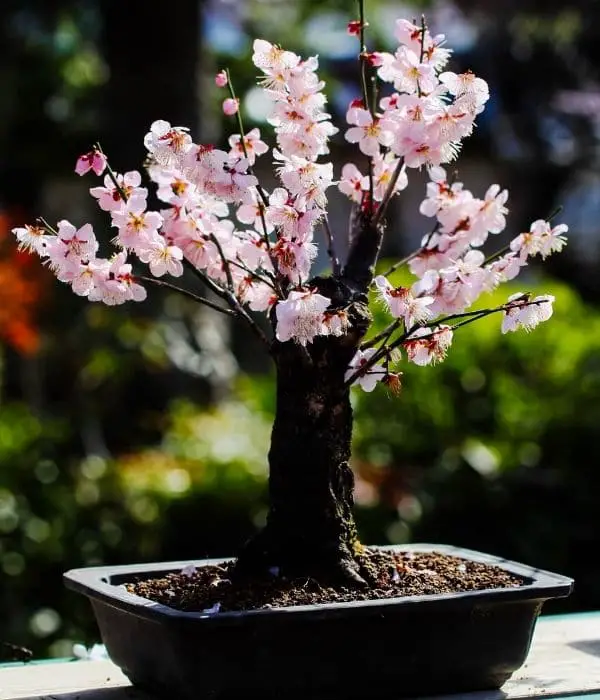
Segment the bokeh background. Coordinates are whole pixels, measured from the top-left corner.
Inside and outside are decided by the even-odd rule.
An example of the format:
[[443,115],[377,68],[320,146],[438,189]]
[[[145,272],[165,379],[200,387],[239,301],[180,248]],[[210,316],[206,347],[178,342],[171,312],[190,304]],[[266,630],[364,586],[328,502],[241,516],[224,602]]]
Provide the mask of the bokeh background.
[[[91,182],[73,175],[75,157],[99,139],[117,171],[139,167],[144,154],[142,138],[155,118],[191,127],[195,140],[223,144],[234,125],[223,117],[213,75],[226,64],[231,69],[248,125],[264,128],[264,112],[250,59],[252,38],[260,36],[306,54],[319,53],[336,121],[357,93],[356,42],[345,32],[353,4],[347,0],[189,0],[153,5],[142,0],[2,0],[0,14],[0,641],[28,646],[38,656],[70,656],[74,642],[92,643],[98,636],[87,602],[63,589],[61,573],[68,568],[87,565],[228,555],[265,520],[266,457],[273,406],[273,380],[268,362],[251,336],[214,313],[152,290],[148,303],[109,309],[77,298],[34,260],[17,252],[9,229],[42,216],[104,225],[86,192]],[[385,0],[368,0],[370,46],[391,48],[393,18],[426,15],[434,30],[446,32],[457,70],[472,69],[490,82],[491,100],[459,163],[459,178],[481,196],[492,181],[509,188],[511,215],[506,240],[561,204],[571,233],[568,251],[519,279],[519,289],[550,291],[557,296],[555,319],[531,334],[501,336],[496,318],[462,330],[446,363],[436,368],[405,367],[402,396],[356,394],[355,465],[358,519],[366,543],[433,541],[477,548],[573,576],[578,581],[573,596],[553,611],[600,608],[599,428],[600,424],[600,15],[600,5],[592,0],[524,0],[444,0],[408,6]],[[429,223],[415,215],[424,187],[417,173],[394,209],[386,256],[410,252]],[[331,193],[334,226],[342,231],[348,214],[345,202]],[[333,149],[337,168],[350,156],[340,134]],[[499,300],[515,290],[502,288]]]

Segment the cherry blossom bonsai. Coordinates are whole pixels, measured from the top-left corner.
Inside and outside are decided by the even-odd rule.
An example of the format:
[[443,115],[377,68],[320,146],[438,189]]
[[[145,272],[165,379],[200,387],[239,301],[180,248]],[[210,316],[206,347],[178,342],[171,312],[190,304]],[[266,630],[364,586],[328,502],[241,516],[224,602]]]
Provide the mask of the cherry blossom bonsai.
[[[378,385],[397,394],[404,362],[425,366],[444,360],[458,329],[493,313],[502,317],[501,332],[530,329],[551,317],[553,297],[513,293],[501,307],[474,307],[482,295],[515,278],[532,257],[545,257],[564,248],[566,227],[540,218],[503,249],[486,257],[481,247],[505,228],[507,191],[494,184],[479,198],[454,179],[451,167],[489,97],[487,82],[470,72],[458,74],[445,69],[451,54],[442,35],[432,35],[423,20],[420,26],[401,18],[395,25],[396,53],[367,51],[363,5],[360,18],[347,27],[357,37],[362,94],[348,106],[343,136],[357,148],[357,162],[344,165],[339,176],[328,159],[328,142],[340,130],[332,124],[316,58],[304,59],[264,40],[254,41],[253,61],[261,74],[260,85],[273,106],[268,121],[273,128],[275,144],[267,145],[257,128],[245,132],[239,104],[228,71],[218,73],[215,83],[228,92],[222,111],[236,120],[238,132],[229,138],[230,151],[194,142],[187,129],[156,120],[144,140],[148,155],[147,175],[164,207],[150,211],[141,172],[114,173],[99,145],[77,161],[76,173],[104,175],[104,184],[89,190],[116,230],[113,257],[100,257],[99,243],[89,223],[78,228],[64,219],[54,227],[44,221],[13,230],[22,248],[37,254],[79,296],[109,305],[143,301],[151,284],[184,294],[196,302],[247,324],[274,360],[277,379],[276,413],[269,456],[269,512],[265,528],[239,552],[237,571],[256,574],[276,568],[282,574],[365,587],[373,580],[368,551],[359,541],[353,515],[353,476],[349,465],[352,433],[351,388],[373,391]],[[404,190],[414,169],[426,169],[429,180],[419,211],[433,222],[419,249],[380,274],[376,273],[390,202]],[[327,192],[334,185],[350,200],[350,231],[342,233],[327,218]],[[279,185],[267,193],[255,174],[255,159],[272,157]],[[369,304],[384,304],[390,324],[376,336],[368,332],[372,321]],[[318,237],[326,247],[332,269],[313,276]],[[414,275],[412,285],[395,287],[388,277],[403,265]],[[338,255],[342,236],[348,237],[344,261]]]

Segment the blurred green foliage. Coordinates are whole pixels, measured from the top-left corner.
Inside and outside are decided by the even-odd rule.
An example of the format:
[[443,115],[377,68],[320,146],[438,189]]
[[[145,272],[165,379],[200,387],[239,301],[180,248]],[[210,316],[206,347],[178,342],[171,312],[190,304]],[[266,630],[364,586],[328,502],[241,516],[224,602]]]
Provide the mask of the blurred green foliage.
[[[594,555],[600,543],[600,527],[594,515],[600,478],[594,456],[600,412],[600,315],[563,284],[545,282],[538,287],[557,296],[555,317],[532,333],[501,335],[497,316],[458,330],[446,363],[427,369],[403,363],[403,392],[397,399],[381,388],[371,394],[353,391],[355,414],[354,466],[357,477],[357,510],[363,541],[371,543],[429,540],[479,548],[574,576],[578,585],[570,607],[597,607],[600,565]],[[86,602],[62,589],[60,574],[72,566],[229,555],[263,522],[265,514],[266,455],[274,406],[273,377],[261,376],[240,378],[234,395],[209,409],[185,397],[171,403],[160,444],[121,452],[117,457],[56,458],[70,430],[64,419],[39,421],[20,403],[5,404],[0,412],[0,532],[0,563],[4,580],[0,602],[9,640],[30,646],[39,654],[68,655],[72,642],[98,638]],[[512,289],[490,298],[490,305],[500,302]],[[386,322],[383,313],[377,312],[376,326]]]

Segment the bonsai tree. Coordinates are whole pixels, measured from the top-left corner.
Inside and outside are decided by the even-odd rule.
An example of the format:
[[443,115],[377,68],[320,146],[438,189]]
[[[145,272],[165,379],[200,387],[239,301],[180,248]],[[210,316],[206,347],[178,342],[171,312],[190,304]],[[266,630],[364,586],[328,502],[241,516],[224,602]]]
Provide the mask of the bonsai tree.
[[[512,295],[502,306],[472,309],[483,294],[516,277],[532,256],[544,257],[563,248],[567,226],[540,219],[503,249],[486,257],[481,246],[505,228],[507,191],[494,184],[479,198],[466,189],[445,166],[453,162],[489,97],[487,82],[469,72],[460,75],[444,69],[451,55],[442,35],[433,36],[424,22],[396,21],[396,53],[368,52],[365,42],[366,21],[362,2],[359,20],[349,22],[348,31],[357,37],[362,94],[348,106],[343,136],[357,147],[357,162],[344,165],[339,176],[327,159],[329,139],[340,130],[332,124],[316,57],[306,59],[263,40],[255,40],[253,62],[261,73],[262,90],[273,106],[269,120],[276,143],[267,145],[257,128],[246,133],[229,71],[218,73],[215,83],[229,92],[222,109],[237,122],[237,133],[229,137],[230,151],[194,142],[187,129],[156,120],[144,140],[148,153],[147,174],[165,208],[150,211],[140,172],[114,173],[99,144],[77,161],[76,173],[105,174],[104,183],[89,190],[116,230],[114,256],[103,258],[90,223],[78,228],[64,219],[54,227],[45,221],[13,230],[22,248],[38,254],[77,295],[110,305],[146,299],[146,286],[164,287],[247,324],[274,360],[277,378],[276,413],[269,456],[269,512],[265,528],[239,552],[237,571],[252,574],[277,567],[282,573],[362,586],[374,581],[368,552],[359,541],[353,516],[353,475],[349,465],[352,433],[351,387],[371,391],[381,384],[395,394],[400,390],[402,363],[411,362],[424,366],[443,360],[458,329],[493,313],[502,317],[501,332],[532,328],[552,315],[553,296]],[[375,275],[391,200],[405,190],[412,170],[425,168],[430,179],[419,211],[433,223],[418,249],[382,274]],[[342,233],[330,223],[327,212],[327,190],[336,185],[350,200],[350,230]],[[268,193],[255,175],[255,160],[272,156],[280,185]],[[369,336],[370,303],[385,305],[391,321],[382,333]],[[311,273],[319,236],[327,249],[332,270],[315,276]],[[411,286],[393,286],[388,275],[405,265],[415,278]],[[346,259],[338,257],[340,237],[348,238]],[[164,278],[181,278],[186,272],[187,287]],[[269,323],[257,321],[256,313],[265,315]]]

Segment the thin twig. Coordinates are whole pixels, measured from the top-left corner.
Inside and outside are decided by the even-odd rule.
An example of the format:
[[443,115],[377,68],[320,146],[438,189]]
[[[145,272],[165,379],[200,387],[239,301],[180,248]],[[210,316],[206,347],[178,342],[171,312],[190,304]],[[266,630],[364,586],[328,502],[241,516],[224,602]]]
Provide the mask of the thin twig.
[[382,340],[387,341],[391,336],[395,330],[399,328],[401,323],[400,320],[396,320],[390,324],[382,331],[378,334],[372,338],[364,342],[360,347],[361,351],[372,347],[378,343]]
[[[269,205],[268,197],[260,184],[252,166],[251,167],[246,144],[246,138],[241,111],[238,106],[236,116],[240,132],[241,146],[245,157],[248,162],[248,171],[257,179],[256,190],[265,207]],[[266,221],[263,209],[259,203],[259,214],[263,228],[263,234],[269,256],[277,271],[277,261],[273,259],[271,252],[271,242],[268,235]],[[230,73],[228,68],[225,69],[227,80],[227,85],[232,99],[238,101],[231,79]]]
[[262,330],[250,315],[245,310],[242,305],[233,292],[225,289],[209,278],[207,274],[196,268],[188,261],[184,257],[184,264],[186,268],[195,273],[197,277],[217,295],[227,303],[233,313],[244,320],[250,327],[253,333],[266,345],[267,349],[271,352],[271,343]]
[[135,275],[135,279],[151,284],[158,287],[166,288],[181,294],[195,301],[223,314],[232,316],[236,315],[234,311],[230,309],[222,307],[206,298],[197,295],[183,288],[177,286],[166,281],[142,275]]
[[47,230],[50,234],[51,233],[55,235],[58,235],[58,231],[52,227],[46,219],[42,217],[38,217],[38,219]]
[[[118,180],[107,159],[106,161],[106,170],[108,175],[119,194],[119,195],[125,204],[128,200],[128,197]],[[105,155],[103,151],[99,142],[97,142],[94,147],[101,153]]]
[[[238,261],[230,260],[229,259],[229,263],[248,273],[251,277],[269,286],[275,291],[274,281],[265,277],[254,271],[253,271],[244,264]],[[271,274],[266,272],[265,272],[265,274]]]
[[[456,324],[449,327],[452,331],[495,313],[517,307],[517,308],[544,303],[544,301],[524,301],[525,296],[498,307],[451,315],[437,319],[426,324],[416,324],[389,345],[383,346],[378,350],[359,368],[345,381],[345,386],[350,386],[356,379],[364,374],[393,350],[411,339],[411,335],[419,328],[433,328],[453,320],[464,319]],[[424,340],[435,336],[439,331],[435,330],[428,335],[418,336],[417,340]]]
[[341,271],[341,266],[335,250],[335,243],[333,233],[327,216],[325,215],[323,219],[323,227],[327,243],[327,252],[332,264],[332,271],[335,276],[339,275]]
[[[364,0],[358,0],[359,8],[359,20],[360,24],[359,31],[360,51],[359,55],[361,82],[363,97],[364,108],[369,111],[373,120],[376,119],[375,103],[369,99],[367,79],[367,49],[365,41],[365,30],[366,24],[365,15]],[[373,174],[373,157],[368,157],[369,202],[370,212],[372,215],[373,207],[373,201],[374,181]]]
[[406,256],[394,264],[386,271],[381,276],[387,277],[398,269],[412,260],[426,250],[429,243],[434,234],[436,233],[440,226],[439,222],[437,222],[428,235],[421,247]]
[[215,235],[211,233],[208,237],[216,246],[220,257],[222,261],[222,266],[226,276],[229,291],[234,292],[235,288],[229,262],[224,253],[223,247],[218,239]]
[[404,165],[404,159],[400,157],[382,201],[377,211],[374,221],[374,226],[378,225],[385,214],[390,201],[394,193],[394,190]]

